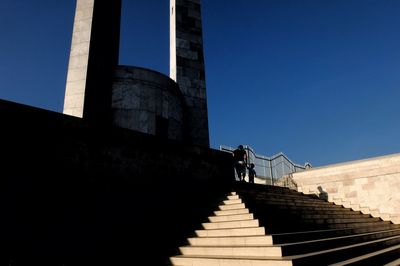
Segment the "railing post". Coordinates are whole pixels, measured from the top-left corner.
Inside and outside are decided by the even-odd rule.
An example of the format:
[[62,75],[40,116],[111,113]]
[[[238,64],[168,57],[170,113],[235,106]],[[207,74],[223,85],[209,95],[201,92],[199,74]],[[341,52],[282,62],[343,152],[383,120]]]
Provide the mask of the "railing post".
[[274,186],[274,182],[273,171],[272,164],[272,160],[269,160],[270,165],[271,177],[271,185]]

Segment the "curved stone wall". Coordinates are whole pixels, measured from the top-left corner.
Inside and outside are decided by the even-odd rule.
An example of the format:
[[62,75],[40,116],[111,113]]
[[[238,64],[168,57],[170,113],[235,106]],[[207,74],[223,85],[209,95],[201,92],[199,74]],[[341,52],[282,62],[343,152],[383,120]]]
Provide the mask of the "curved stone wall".
[[176,82],[171,79],[167,76],[152,70],[137,67],[125,66],[119,66],[115,72],[113,85],[112,98],[113,122],[116,126],[154,135],[157,135],[176,140],[183,140],[184,136],[183,131],[184,125],[184,106],[183,97]]

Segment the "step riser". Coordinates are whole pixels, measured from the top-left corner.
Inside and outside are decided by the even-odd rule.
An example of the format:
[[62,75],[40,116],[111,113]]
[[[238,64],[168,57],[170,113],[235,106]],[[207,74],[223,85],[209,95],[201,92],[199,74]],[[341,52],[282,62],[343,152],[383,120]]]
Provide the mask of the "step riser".
[[227,198],[230,200],[239,199],[239,196],[237,195],[229,195]]
[[[374,265],[395,266],[399,266],[400,264],[400,245],[398,245],[379,251],[379,253],[381,254],[371,253],[366,256],[365,255],[357,258],[355,262],[353,257],[351,260],[355,263],[352,263],[351,265]],[[339,262],[338,264],[334,264],[331,266],[338,266],[349,265],[345,260],[344,262]]]
[[265,260],[261,260],[241,259],[230,259],[226,258],[226,259],[199,258],[188,258],[174,257],[170,259],[172,264],[178,266],[188,265],[193,266],[247,266],[245,265],[254,266],[291,266],[293,265],[291,261]]
[[225,205],[221,205],[218,207],[220,211],[221,210],[228,210],[239,209],[243,209],[245,208],[245,204],[243,203],[239,204],[235,204]]
[[371,217],[369,215],[361,214],[356,215],[352,214],[339,214],[323,215],[319,215],[315,214],[315,215],[310,214],[308,215],[301,215],[300,217],[303,219],[366,219]]
[[[283,215],[275,214],[275,217],[280,219],[284,221],[290,220],[300,220],[302,221],[297,224],[315,224],[319,225],[324,224],[334,224],[355,223],[360,223],[377,222],[381,222],[380,218],[374,218],[370,217],[366,218],[362,217],[338,218],[334,218],[322,219],[316,218],[312,219],[308,218],[307,219],[292,215],[285,216]],[[259,216],[260,219],[268,219],[268,214],[265,214],[265,216]]]
[[[270,194],[260,197],[252,198],[252,201],[259,202],[263,201],[276,200],[296,200],[311,201],[315,202],[328,203],[326,202],[328,201],[317,198],[309,197],[302,195],[294,195],[276,194]],[[246,197],[243,197],[243,199],[246,199]]]
[[225,237],[205,238],[201,237],[193,238],[189,238],[188,241],[192,246],[253,246],[272,245],[272,237],[270,236],[259,236],[255,237]]
[[203,223],[202,225],[204,229],[219,229],[238,228],[258,227],[259,223],[258,220],[248,220],[246,221],[235,221],[223,222],[207,223]]
[[296,200],[278,199],[266,199],[268,200],[260,201],[253,201],[252,200],[253,204],[273,204],[278,205],[280,204],[285,205],[306,206],[310,205],[321,206],[334,206],[341,207],[342,209],[342,205],[337,205],[333,203],[319,201],[309,200]]
[[246,207],[245,209],[231,210],[218,211],[214,211],[214,215],[219,216],[233,215],[242,214],[248,214],[249,212],[249,211]]
[[[376,222],[368,223],[370,222],[366,222],[362,223],[358,223],[338,224],[322,224],[325,226],[332,229],[336,229],[360,227],[373,227],[377,225],[382,222]],[[382,223],[384,223],[383,221]]]
[[219,237],[240,236],[258,236],[265,235],[265,229],[262,227],[259,227],[255,228],[250,228],[230,229],[224,229],[204,230],[196,230],[196,235],[199,237]]
[[391,246],[392,245],[396,245],[400,243],[400,237],[393,239],[380,241],[376,243],[368,243],[359,246],[335,251],[323,254],[312,256],[308,258],[296,259],[294,263],[296,265],[315,265],[315,263],[323,261],[327,264],[330,264],[366,254],[380,250]]
[[223,203],[225,205],[238,204],[242,203],[242,200],[240,199],[234,199],[230,200],[224,200]]
[[326,206],[320,207],[322,206],[302,205],[301,205],[296,206],[292,205],[272,204],[266,204],[260,208],[260,206],[251,206],[253,212],[256,212],[256,210],[268,211],[273,210],[281,210],[285,211],[286,210],[299,212],[300,211],[330,211],[348,213],[352,211],[352,210],[344,208],[343,207],[334,205],[335,206]]
[[[248,204],[248,205],[252,210],[254,213],[253,209],[258,209],[261,207],[266,209],[269,208],[281,208],[285,209],[290,208],[293,210],[301,210],[305,209],[318,210],[341,210],[341,209],[345,210],[344,206],[334,205],[317,204],[309,203],[303,203],[283,202],[277,202],[269,201],[260,206],[260,204],[255,205],[253,204]],[[349,208],[347,211],[351,211]]]
[[297,233],[281,235],[273,235],[273,243],[283,243],[298,242],[311,240],[316,239],[328,238],[333,237],[338,237],[346,235],[351,235],[368,233],[376,231],[390,230],[395,229],[399,229],[399,226],[395,225],[388,225],[384,225],[372,227],[363,227],[355,229],[344,229],[332,230],[321,232]]
[[212,216],[208,217],[209,221],[212,222],[217,222],[234,221],[246,220],[250,220],[254,219],[254,218],[253,214],[239,214],[241,215],[236,215],[218,216]]
[[[261,224],[267,228],[269,233],[273,233],[275,234],[283,232],[293,232],[318,230],[339,229],[348,229],[374,227],[380,225],[384,223],[389,225],[389,222],[379,221],[381,222],[374,222],[352,223],[347,223],[325,224],[320,224],[312,223],[312,220],[308,223],[304,223],[303,221],[299,221],[299,222],[295,224],[285,223],[278,223],[274,224],[270,223],[266,224]],[[273,230],[268,228],[274,228]]]
[[181,247],[180,250],[183,255],[192,256],[236,256],[257,257],[280,257],[282,253],[280,247],[195,247],[189,246],[187,247]]
[[340,219],[304,219],[302,220],[306,223],[323,224],[330,224],[349,223],[359,223],[374,222],[378,222],[381,220],[378,218],[364,218],[352,219],[354,218],[348,219],[344,219],[338,218]]
[[285,246],[282,248],[282,252],[285,256],[298,254],[302,254],[329,249],[337,248],[337,247],[356,244],[391,237],[396,236],[400,236],[400,230],[396,230],[388,232],[381,233],[377,233],[365,235],[351,237],[343,238],[332,239],[324,241],[319,241],[312,243],[305,243],[297,245]]

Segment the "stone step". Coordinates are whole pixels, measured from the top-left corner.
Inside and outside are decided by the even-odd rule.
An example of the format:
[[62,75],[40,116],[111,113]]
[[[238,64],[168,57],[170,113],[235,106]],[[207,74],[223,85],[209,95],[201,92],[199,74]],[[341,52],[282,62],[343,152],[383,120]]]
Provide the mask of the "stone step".
[[256,236],[265,235],[265,228],[263,227],[254,227],[250,228],[241,228],[225,229],[197,230],[195,232],[198,237],[220,237],[241,236]]
[[228,246],[186,246],[184,247],[180,247],[180,251],[182,255],[197,256],[236,256],[259,257],[268,257],[270,256],[275,257],[279,257],[282,255],[280,247],[272,246],[252,246],[248,247]]
[[257,203],[249,201],[245,201],[247,206],[251,208],[252,209],[261,208],[259,207],[267,208],[270,206],[282,206],[287,207],[289,206],[294,207],[297,209],[301,209],[309,207],[312,209],[322,208],[323,209],[345,209],[343,206],[339,205],[335,205],[332,203],[322,202],[314,204],[314,202],[297,201],[275,200],[271,200],[269,201],[261,202],[257,202]]
[[231,200],[238,199],[239,199],[239,196],[237,195],[228,195],[227,198]]
[[194,257],[190,256],[177,256],[170,258],[172,265],[180,266],[184,266],[188,265],[193,266],[248,266],[246,265],[253,266],[294,266],[290,260],[282,260],[279,258],[268,258],[262,259],[260,258],[256,259],[252,258],[235,256],[219,256],[221,257],[215,256],[198,256]]
[[323,222],[329,222],[335,220],[341,219],[344,221],[345,219],[352,220],[362,221],[366,220],[373,221],[380,221],[380,218],[374,218],[367,214],[353,214],[350,212],[335,212],[327,214],[321,214],[321,212],[307,211],[308,212],[275,211],[269,210],[271,211],[266,211],[261,213],[257,211],[259,213],[258,218],[263,219],[272,219],[270,218],[272,215],[274,220],[283,220],[281,221],[290,220],[299,220],[306,221],[307,223],[311,220],[320,223],[317,221],[324,220]]
[[238,228],[257,227],[259,226],[259,221],[255,219],[251,219],[253,220],[232,221],[220,222],[202,223],[203,228],[206,229],[221,229]]
[[214,215],[219,216],[235,215],[242,214],[248,214],[249,212],[250,211],[246,208],[242,209],[228,210],[224,210],[214,211]]
[[306,208],[307,209],[293,208],[287,208],[284,206],[279,206],[277,209],[277,206],[270,206],[262,208],[256,208],[253,206],[249,206],[253,213],[256,212],[262,216],[267,216],[267,215],[275,217],[279,219],[287,217],[295,217],[301,219],[303,215],[329,215],[333,217],[335,216],[339,216],[360,217],[368,218],[371,215],[367,214],[363,214],[359,212],[354,212],[348,209],[338,208],[330,208],[318,209],[318,210]]
[[[276,214],[277,215],[288,215],[293,213],[298,214],[304,213],[305,214],[322,214],[320,213],[327,214],[348,214],[352,213],[352,210],[337,206],[336,207],[332,206],[311,206],[313,205],[305,206],[294,206],[276,205],[252,206],[246,203],[247,208],[251,209],[252,213],[256,213],[259,215],[270,213],[274,213],[274,218]],[[357,213],[360,214],[360,212]]]
[[[236,186],[239,193],[230,193],[214,213],[214,216],[208,217],[209,222],[202,223],[204,230],[196,230],[197,237],[188,238],[189,246],[184,246],[180,248],[182,255],[171,258],[173,265],[209,266],[216,265],[220,266],[292,265],[326,265],[334,263],[343,263],[337,265],[380,265],[384,262],[395,261],[400,249],[395,245],[400,245],[400,225],[395,225],[359,212],[354,212],[350,209],[324,201],[314,196],[306,196],[300,193],[288,189],[247,184],[241,184]],[[276,233],[271,235],[265,235],[266,231]]]
[[400,258],[398,259],[396,259],[389,262],[384,265],[385,266],[396,266],[400,265]]
[[284,193],[290,193],[292,192],[299,193],[298,191],[285,187],[268,185],[260,184],[256,184],[240,183],[238,182],[234,184],[234,189],[239,195],[247,193],[255,193],[253,194],[261,193],[267,191],[276,191]]
[[250,220],[254,219],[254,215],[251,213],[247,213],[245,214],[226,215],[220,216],[212,216],[208,217],[208,220],[211,222],[216,222],[231,221]]
[[223,205],[219,205],[218,208],[220,210],[230,210],[243,209],[245,208],[245,204],[244,203],[241,203],[237,204]]
[[361,217],[359,218],[338,218],[318,219],[302,219],[302,221],[306,223],[321,224],[333,224],[352,223],[357,223],[374,222],[378,222],[382,220],[379,218],[368,217],[366,218]]
[[380,264],[382,262],[381,257],[386,257],[385,259],[389,261],[386,265],[390,265],[391,263],[395,266],[396,265],[400,265],[400,258],[396,263],[396,259],[395,261],[390,261],[392,260],[388,257],[392,255],[389,253],[394,253],[396,257],[397,256],[400,256],[400,244],[391,247],[382,249],[377,251],[366,254],[353,258],[343,261],[332,264],[330,265],[333,266],[356,265],[379,265],[373,262],[379,259]]
[[355,219],[362,218],[373,218],[368,214],[364,214],[356,213],[350,212],[352,211],[344,212],[339,210],[333,211],[315,211],[310,210],[300,211],[293,211],[289,210],[285,211],[275,211],[271,210],[269,211],[264,213],[266,218],[268,213],[273,213],[274,217],[285,218],[289,218],[293,217],[295,219],[319,219],[342,218],[351,218]]
[[388,224],[379,225],[372,227],[359,227],[343,229],[314,230],[310,231],[296,232],[286,233],[272,234],[273,242],[274,244],[285,243],[297,242],[304,241],[309,241],[326,238],[333,237],[337,237],[349,235],[354,235],[373,232],[378,231],[384,231],[395,230],[400,229],[400,225]]
[[343,207],[340,205],[335,205],[334,203],[320,200],[313,199],[295,198],[271,198],[260,200],[251,199],[251,200],[244,198],[242,198],[244,202],[245,202],[251,205],[264,204],[283,204],[288,205],[286,204],[305,205],[312,205],[333,206],[338,206]]
[[[351,212],[352,210],[339,205],[323,206],[317,205],[319,206],[311,205],[284,205],[280,203],[271,203],[273,204],[268,203],[270,204],[266,204],[263,206],[257,206],[257,209],[263,209],[266,211],[268,211],[272,209],[279,210],[287,210],[306,211],[335,211],[342,211]],[[255,209],[254,204],[251,209]]]
[[249,199],[253,200],[258,201],[273,199],[292,199],[296,200],[297,199],[310,200],[315,201],[326,202],[326,200],[321,199],[315,196],[300,194],[302,193],[284,193],[286,194],[280,193],[271,192],[267,192],[265,193],[254,195],[241,195],[241,198],[245,200]]
[[259,236],[252,236],[230,237],[197,237],[188,239],[189,244],[195,246],[255,246],[268,245],[272,245],[272,237],[267,235],[263,235]]
[[372,228],[384,225],[393,226],[390,222],[383,221],[368,223],[369,222],[359,223],[335,224],[317,224],[309,223],[307,224],[300,220],[300,221],[295,223],[291,223],[290,221],[286,222],[282,222],[276,221],[267,223],[263,222],[263,224],[260,219],[260,225],[266,227],[268,234],[277,234],[292,233],[304,231],[311,231],[332,230],[343,229],[366,228]]
[[242,203],[242,199],[227,199],[229,200],[225,200],[222,202],[224,206],[225,205],[238,204]]
[[[371,216],[367,214],[355,214],[351,212],[344,214],[343,213],[329,214],[314,214],[308,213],[310,214],[303,214],[305,213],[298,215],[303,219],[359,219],[363,218],[364,219],[371,218]],[[294,214],[292,213],[287,213],[290,214]]]
[[341,229],[361,227],[372,227],[377,226],[383,224],[390,224],[390,222],[384,221],[366,222],[338,223],[322,223],[320,224],[314,223],[310,219],[307,224],[306,221],[300,221],[295,224],[288,224],[290,223],[282,224],[277,221],[273,223],[261,223],[261,225],[266,227],[269,234],[275,234],[289,232],[294,232],[318,230],[337,229]]
[[390,222],[386,221],[376,221],[378,222],[374,222],[350,223],[345,223],[327,224],[321,224],[325,226],[322,228],[337,229],[345,228],[364,227],[371,227],[381,224],[381,223],[390,224]]
[[337,248],[337,247],[349,245],[387,238],[389,237],[400,236],[400,228],[395,230],[391,230],[372,232],[350,235],[319,239],[300,242],[289,243],[285,244],[277,245],[282,247],[282,254],[286,256],[291,255],[308,253],[328,249]]
[[395,245],[400,244],[400,236],[393,236],[395,237],[390,237],[371,241],[367,241],[351,245],[348,245],[326,250],[299,255],[291,256],[285,256],[284,259],[291,259],[296,266],[305,265],[314,265],[318,262],[324,262],[324,265],[328,265],[360,256],[386,248]]
[[240,192],[237,194],[241,197],[239,198],[250,199],[259,199],[275,197],[283,198],[288,197],[293,197],[297,198],[300,197],[310,199],[321,200],[325,201],[326,200],[320,198],[316,195],[312,194],[308,194],[308,195],[298,192],[294,191],[281,191],[269,190],[267,191],[253,193],[249,192]]

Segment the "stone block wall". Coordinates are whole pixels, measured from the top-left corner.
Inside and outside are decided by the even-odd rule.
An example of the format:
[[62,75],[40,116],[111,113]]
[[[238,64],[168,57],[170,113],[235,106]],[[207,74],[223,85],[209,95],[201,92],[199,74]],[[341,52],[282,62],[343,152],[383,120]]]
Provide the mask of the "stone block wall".
[[328,199],[329,201],[371,214],[376,217],[380,217],[385,220],[390,220],[395,223],[400,223],[400,153],[391,155],[350,162],[312,169],[306,171],[293,174],[293,178],[298,186],[298,190],[307,194],[316,194]]
[[209,147],[208,111],[207,106],[204,56],[202,31],[201,8],[200,0],[170,0],[170,7],[170,74],[171,78],[177,82],[184,96],[187,109],[188,134],[191,139],[192,143],[204,146]]
[[115,72],[113,86],[112,106],[113,112],[113,124],[120,127],[154,135],[159,135],[170,139],[179,140],[185,140],[184,135],[184,115],[185,105],[183,97],[178,86],[173,80],[166,76],[155,71],[137,67],[125,66],[119,66]]

